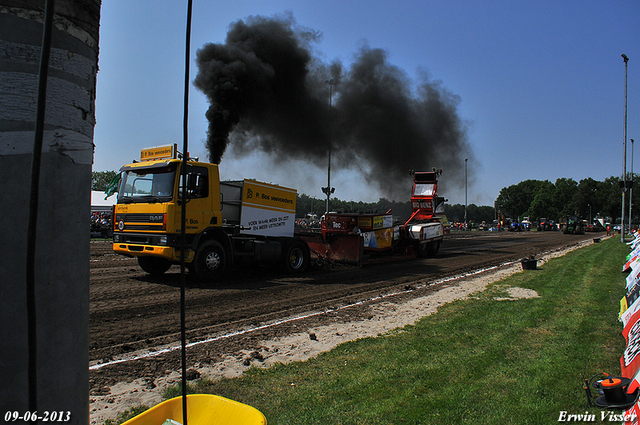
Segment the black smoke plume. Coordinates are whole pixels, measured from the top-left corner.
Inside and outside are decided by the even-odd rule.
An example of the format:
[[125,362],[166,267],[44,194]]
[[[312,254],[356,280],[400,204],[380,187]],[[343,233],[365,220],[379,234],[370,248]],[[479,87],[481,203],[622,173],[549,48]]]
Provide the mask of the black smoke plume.
[[291,15],[276,18],[252,17],[232,23],[224,44],[206,44],[197,53],[198,73],[194,83],[209,98],[207,146],[211,163],[219,163],[231,142],[235,154],[256,150],[311,162],[317,165],[325,164],[330,149],[334,166],[359,170],[386,195],[394,194],[395,186],[389,182],[398,182],[401,192],[406,195],[408,170],[429,170],[433,167],[444,169],[447,182],[464,183],[464,158],[470,158],[471,153],[466,141],[465,127],[456,111],[460,99],[423,74],[417,90],[412,90],[412,83],[404,71],[389,63],[386,51],[363,45],[355,55],[354,63],[345,71],[340,61],[326,64],[319,60],[312,47],[322,38],[318,32],[298,26]]

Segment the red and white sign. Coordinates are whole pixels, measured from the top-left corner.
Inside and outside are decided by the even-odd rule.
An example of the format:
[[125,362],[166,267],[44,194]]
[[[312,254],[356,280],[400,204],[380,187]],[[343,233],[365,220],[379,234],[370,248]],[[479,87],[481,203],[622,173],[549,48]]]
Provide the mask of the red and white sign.
[[620,360],[622,376],[626,378],[632,379],[632,380],[626,393],[630,393],[640,386],[637,377],[638,370],[640,369],[640,309],[631,316],[622,333],[627,343],[627,345]]

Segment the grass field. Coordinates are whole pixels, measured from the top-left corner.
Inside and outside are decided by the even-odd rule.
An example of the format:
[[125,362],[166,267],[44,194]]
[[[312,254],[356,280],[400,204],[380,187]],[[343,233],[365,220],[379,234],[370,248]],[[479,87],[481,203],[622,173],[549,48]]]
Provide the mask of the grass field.
[[[541,424],[556,423],[562,411],[572,414],[594,413],[599,420],[601,414],[597,408],[587,408],[582,380],[602,371],[620,375],[619,359],[624,349],[621,324],[617,319],[620,299],[624,294],[624,277],[621,268],[629,249],[615,237],[547,262],[537,270],[525,271],[490,285],[488,289],[468,299],[450,303],[417,323],[375,338],[366,338],[344,344],[311,360],[263,369],[252,368],[240,378],[212,381],[205,379],[193,384],[192,392],[216,394],[252,405],[264,413],[270,425],[285,424]],[[506,300],[508,287],[528,288],[537,292],[538,298]],[[179,395],[179,388],[169,388],[166,397]]]

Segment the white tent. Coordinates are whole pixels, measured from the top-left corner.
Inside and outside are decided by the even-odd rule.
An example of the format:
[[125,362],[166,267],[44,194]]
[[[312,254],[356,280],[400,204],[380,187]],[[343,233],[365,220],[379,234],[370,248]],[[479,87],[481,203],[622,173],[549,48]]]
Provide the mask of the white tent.
[[105,195],[104,191],[91,191],[91,212],[111,212],[112,207],[116,202],[116,194],[112,195],[105,200]]

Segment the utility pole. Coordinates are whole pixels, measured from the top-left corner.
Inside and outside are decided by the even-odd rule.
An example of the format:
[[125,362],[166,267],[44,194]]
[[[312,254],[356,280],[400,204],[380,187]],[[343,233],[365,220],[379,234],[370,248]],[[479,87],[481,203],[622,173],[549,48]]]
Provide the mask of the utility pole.
[[624,120],[624,149],[623,172],[623,184],[622,201],[621,224],[621,242],[625,244],[625,225],[624,221],[625,203],[625,193],[627,188],[626,175],[626,168],[627,140],[627,71],[629,58],[625,54],[621,54],[625,64],[625,97]]
[[331,187],[330,177],[331,171],[331,145],[333,137],[333,130],[332,97],[332,88],[335,83],[333,79],[331,79],[326,81],[326,83],[329,87],[329,100],[330,100],[329,104],[330,108],[329,112],[330,116],[330,137],[328,153],[328,164],[327,183],[327,187],[323,187],[322,190],[327,196],[326,203],[326,212],[328,213],[330,210],[330,196],[336,189]]
[[631,158],[631,179],[629,183],[629,217],[628,215],[629,223],[629,229],[631,232],[632,222],[632,200],[634,176],[633,166],[634,160],[633,161],[634,155],[634,139],[630,139],[632,145]]
[[469,229],[468,228],[467,219],[467,173],[467,165],[468,159],[465,159],[465,214],[464,218],[465,222],[465,230]]

